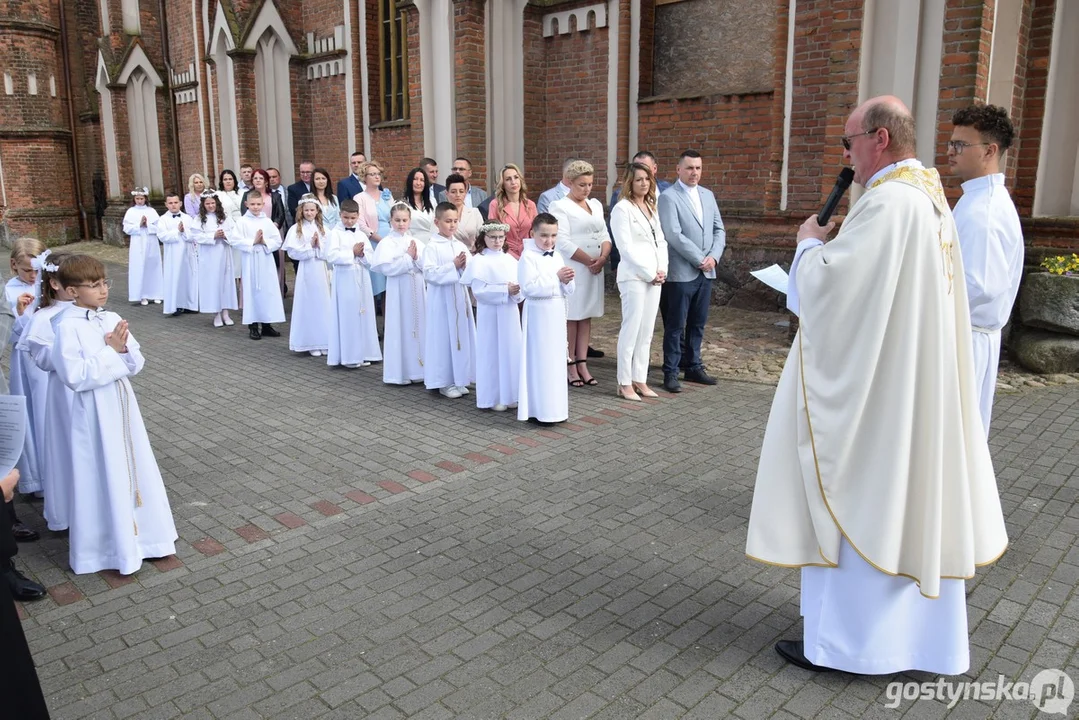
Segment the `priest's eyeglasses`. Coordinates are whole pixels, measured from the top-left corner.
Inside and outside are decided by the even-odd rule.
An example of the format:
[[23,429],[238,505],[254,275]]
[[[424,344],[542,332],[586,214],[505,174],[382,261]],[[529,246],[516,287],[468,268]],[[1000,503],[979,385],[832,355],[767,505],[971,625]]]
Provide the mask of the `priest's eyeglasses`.
[[111,288],[113,284],[112,279],[103,279],[90,284],[84,283],[75,285],[75,287],[85,287],[97,290]]
[[948,149],[956,155],[961,155],[965,148],[973,146],[982,146],[990,144],[988,143],[970,143],[958,140],[953,140],[946,143]]
[[863,136],[875,134],[880,128],[874,128],[865,132],[853,135],[841,137],[841,142],[844,150],[849,151],[851,150],[851,140]]

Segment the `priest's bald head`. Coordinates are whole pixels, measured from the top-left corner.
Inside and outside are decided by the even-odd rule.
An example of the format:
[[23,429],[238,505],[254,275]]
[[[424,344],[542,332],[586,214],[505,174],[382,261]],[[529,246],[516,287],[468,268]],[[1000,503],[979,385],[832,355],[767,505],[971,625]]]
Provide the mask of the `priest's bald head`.
[[851,114],[844,127],[844,159],[855,171],[854,180],[863,186],[879,170],[893,163],[915,157],[916,139],[914,121],[909,109],[899,98],[892,96],[881,96],[870,99],[858,106]]

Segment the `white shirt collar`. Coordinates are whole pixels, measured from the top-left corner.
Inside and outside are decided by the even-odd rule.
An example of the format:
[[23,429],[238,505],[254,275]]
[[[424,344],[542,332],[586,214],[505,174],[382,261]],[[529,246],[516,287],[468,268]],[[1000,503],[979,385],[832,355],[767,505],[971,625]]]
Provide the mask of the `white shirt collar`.
[[699,191],[699,186],[689,186],[683,182],[679,179],[677,182],[682,188],[686,192],[690,194],[697,194]]
[[876,181],[893,170],[899,167],[915,167],[922,168],[923,166],[921,162],[915,158],[911,158],[893,163],[881,169],[868,180],[865,185],[866,188],[871,188]]
[[1005,182],[1005,177],[1003,173],[993,173],[963,182],[961,186],[964,194],[982,191],[990,189],[994,185],[1004,186]]
[[571,188],[560,181],[558,185],[558,187],[562,188],[562,194],[564,195],[568,195],[571,189]]

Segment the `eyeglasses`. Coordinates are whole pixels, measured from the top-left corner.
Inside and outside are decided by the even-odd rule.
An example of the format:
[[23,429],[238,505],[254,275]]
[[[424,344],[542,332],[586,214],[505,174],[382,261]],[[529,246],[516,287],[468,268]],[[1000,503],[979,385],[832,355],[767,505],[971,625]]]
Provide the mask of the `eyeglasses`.
[[97,290],[111,288],[113,283],[112,279],[104,279],[91,284],[78,284],[74,287],[85,287]]
[[451,168],[452,172],[453,172],[458,174],[463,173],[469,170],[469,168],[465,167],[453,167]]
[[973,146],[982,146],[989,145],[989,143],[970,143],[963,141],[953,140],[946,143],[948,149],[956,155],[961,155],[965,148]]
[[875,134],[880,128],[874,128],[865,132],[848,136],[842,136],[841,141],[844,150],[849,151],[851,150],[851,140],[863,136]]

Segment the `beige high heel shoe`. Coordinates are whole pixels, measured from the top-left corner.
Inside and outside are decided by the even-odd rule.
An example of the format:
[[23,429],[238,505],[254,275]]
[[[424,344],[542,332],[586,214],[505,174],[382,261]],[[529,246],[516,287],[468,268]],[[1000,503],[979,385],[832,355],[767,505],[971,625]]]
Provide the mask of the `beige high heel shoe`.
[[658,394],[651,390],[647,385],[643,384],[633,383],[632,387],[641,397],[650,398],[659,398]]
[[641,402],[641,397],[636,394],[631,385],[627,395],[622,386],[618,386],[616,390],[616,396],[620,397],[628,401]]

